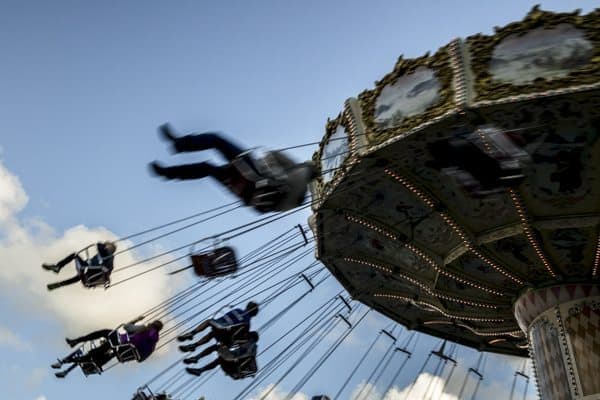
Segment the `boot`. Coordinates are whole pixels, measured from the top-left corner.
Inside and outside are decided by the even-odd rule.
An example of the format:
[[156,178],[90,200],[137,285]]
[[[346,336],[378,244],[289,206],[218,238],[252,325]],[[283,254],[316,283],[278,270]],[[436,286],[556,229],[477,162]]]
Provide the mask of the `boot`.
[[54,283],[50,284],[47,284],[47,287],[48,291],[51,291],[56,289],[62,286],[60,283]]
[[180,351],[185,352],[189,352],[194,351],[197,347],[197,345],[193,344],[188,344],[190,345],[185,345],[179,346]]
[[188,358],[185,358],[183,361],[184,364],[190,364],[197,363],[199,359],[196,357],[192,357]]
[[63,363],[59,358],[56,363],[51,364],[51,368],[56,369],[60,369],[62,367]]
[[44,264],[46,263],[42,264],[42,268],[46,270],[56,272],[54,273],[59,273],[61,268],[61,267],[55,264]]
[[200,376],[203,371],[202,369],[198,369],[192,368],[187,367],[186,370],[188,373],[196,376]]
[[173,128],[169,123],[166,123],[159,126],[159,136],[163,139],[167,141],[174,142],[178,139],[177,134],[176,136],[175,131]]
[[192,332],[191,332],[184,334],[177,337],[177,340],[181,342],[193,339],[194,335]]
[[56,372],[55,375],[57,378],[65,378],[68,373],[68,370],[64,370],[65,371]]
[[170,171],[169,167],[164,167],[156,161],[154,161],[149,164],[149,168],[152,175],[159,176],[169,179],[174,179],[175,177]]

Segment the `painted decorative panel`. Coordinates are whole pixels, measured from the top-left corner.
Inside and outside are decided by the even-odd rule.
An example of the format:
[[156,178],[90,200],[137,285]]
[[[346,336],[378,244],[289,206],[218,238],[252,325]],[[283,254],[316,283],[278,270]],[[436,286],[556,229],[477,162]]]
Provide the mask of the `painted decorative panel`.
[[490,64],[490,71],[493,80],[518,85],[527,84],[539,78],[548,79],[564,77],[572,70],[585,65],[589,62],[593,53],[593,44],[584,37],[584,32],[568,24],[561,24],[551,29],[540,28],[530,31],[523,35],[514,34],[507,37],[494,48]]
[[575,307],[569,310],[569,315],[565,320],[564,325],[574,354],[575,362],[581,385],[584,396],[594,394],[600,393],[600,381],[598,374],[600,371],[600,303],[595,303],[591,304],[586,304],[581,307]]
[[349,154],[349,139],[348,134],[344,126],[339,124],[333,134],[329,137],[323,148],[323,151],[321,157],[321,164],[322,178],[324,183],[329,182],[335,173],[335,172],[342,164]]
[[375,104],[375,109],[374,120],[380,129],[386,129],[400,126],[404,118],[409,117],[423,113],[428,107],[439,101],[439,92],[441,85],[433,70],[423,67],[419,67],[414,72],[399,78],[396,82],[386,85],[377,98]]
[[567,374],[564,363],[557,329],[546,319],[542,317],[535,322],[531,327],[530,336],[531,344],[533,347],[534,359],[538,376],[538,386],[540,393],[542,399],[567,400],[572,399],[567,383],[568,381]]

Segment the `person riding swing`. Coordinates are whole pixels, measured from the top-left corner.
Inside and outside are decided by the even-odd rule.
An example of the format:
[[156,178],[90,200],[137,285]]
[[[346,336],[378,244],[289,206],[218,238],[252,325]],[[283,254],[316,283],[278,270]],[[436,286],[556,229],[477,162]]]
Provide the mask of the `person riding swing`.
[[[153,352],[159,339],[159,332],[163,326],[161,320],[156,320],[146,325],[138,325],[131,323],[121,325],[127,334],[120,334],[118,329],[102,329],[74,339],[65,338],[69,347],[81,346],[70,354],[50,366],[55,369],[59,369],[65,364],[71,364],[67,369],[55,373],[56,377],[63,378],[76,367],[80,366],[86,375],[102,373],[102,367],[115,357],[121,362],[130,361],[134,359],[141,362],[148,358]],[[86,344],[90,347],[89,351],[83,352]]]
[[254,375],[257,371],[256,360],[257,344],[259,337],[258,333],[253,331],[248,333],[248,340],[231,347],[222,344],[210,346],[195,356],[187,358],[182,361],[186,364],[190,364],[198,362],[200,358],[204,357],[216,351],[219,357],[201,368],[195,368],[187,367],[186,370],[191,375],[199,376],[203,373],[219,366],[226,374],[234,379],[241,379],[247,376]]
[[81,253],[87,253],[90,246],[79,252],[70,254],[55,264],[42,263],[42,269],[59,273],[62,268],[73,261],[75,261],[77,275],[71,278],[58,282],[53,283],[46,285],[49,291],[81,281],[85,287],[94,287],[100,285],[108,285],[110,282],[110,276],[114,267],[114,254],[116,250],[116,244],[109,241],[99,242],[95,245],[97,249],[97,254],[90,258],[82,258]]
[[210,327],[211,331],[196,342],[188,345],[184,345],[179,347],[181,351],[187,352],[196,350],[196,348],[208,342],[213,339],[222,344],[230,346],[236,342],[245,340],[249,331],[251,318],[257,315],[259,310],[258,304],[253,302],[248,302],[244,310],[237,308],[230,311],[221,317],[216,319],[209,319],[201,323],[191,331],[185,334],[178,336],[178,341],[185,341],[193,339],[196,334],[201,332]]
[[251,206],[260,212],[285,211],[298,207],[303,203],[309,182],[318,176],[316,169],[312,162],[296,163],[281,152],[275,151],[268,152],[263,158],[253,159],[248,151],[244,150],[217,133],[211,132],[187,135],[178,137],[170,125],[165,124],[159,127],[160,135],[172,144],[173,151],[177,153],[216,149],[228,160],[228,165],[218,166],[206,162],[166,167],[155,161],[150,164],[150,168],[153,173],[164,178],[185,180],[200,179],[209,176],[217,180],[242,199],[245,204]]

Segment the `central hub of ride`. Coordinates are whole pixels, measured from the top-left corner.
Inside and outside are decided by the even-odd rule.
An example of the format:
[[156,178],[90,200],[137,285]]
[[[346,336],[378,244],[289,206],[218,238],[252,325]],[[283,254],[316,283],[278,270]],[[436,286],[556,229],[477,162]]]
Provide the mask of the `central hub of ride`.
[[[584,15],[547,13],[534,8],[524,20],[499,29],[491,36],[477,35],[450,43],[432,55],[410,60],[400,59],[391,73],[354,99],[347,100],[342,114],[327,123],[325,136],[313,160],[321,166],[322,177],[311,187],[314,201],[311,223],[317,239],[317,256],[355,298],[408,327],[485,351],[526,356],[532,342],[538,377],[552,375],[536,349],[540,322],[521,323],[522,307],[538,315],[523,299],[540,288],[599,282],[600,272],[600,182],[597,178],[600,153],[600,10]],[[600,357],[600,346],[591,346],[586,357]],[[566,348],[550,344],[562,355]],[[600,337],[597,325],[591,336]]]

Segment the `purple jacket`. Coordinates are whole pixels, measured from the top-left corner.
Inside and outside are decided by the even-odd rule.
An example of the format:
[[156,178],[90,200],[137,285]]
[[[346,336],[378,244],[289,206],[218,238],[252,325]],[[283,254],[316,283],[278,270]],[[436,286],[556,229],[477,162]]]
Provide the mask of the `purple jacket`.
[[139,361],[143,361],[150,356],[155,349],[157,343],[159,339],[159,331],[153,327],[149,327],[149,328],[140,332],[131,335],[129,339],[130,339],[130,343],[134,345],[138,351],[140,357]]

